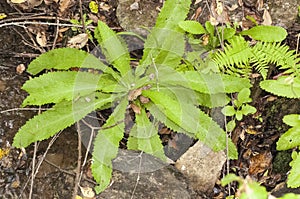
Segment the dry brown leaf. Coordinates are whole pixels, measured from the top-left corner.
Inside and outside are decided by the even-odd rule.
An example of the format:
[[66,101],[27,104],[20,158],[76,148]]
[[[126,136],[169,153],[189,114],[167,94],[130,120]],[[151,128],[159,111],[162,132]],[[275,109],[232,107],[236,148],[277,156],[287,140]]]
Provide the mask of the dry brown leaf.
[[79,34],[73,37],[68,41],[68,45],[66,46],[74,48],[79,48],[79,49],[84,47],[87,44],[88,40],[88,34],[84,33],[80,33],[82,34]]
[[264,8],[263,19],[264,21],[261,23],[264,25],[271,25],[272,23],[272,19],[269,12],[265,9]]
[[132,100],[138,99],[136,98],[142,94],[142,92],[143,88],[137,88],[139,89],[131,90],[128,95],[128,100],[130,101],[134,101]]
[[111,6],[106,3],[102,2],[101,2],[99,7],[100,7],[101,10],[105,11],[109,11],[111,8]]
[[92,188],[88,187],[80,187],[81,192],[84,198],[85,199],[91,199],[95,197],[95,194]]
[[74,1],[72,0],[60,0],[59,3],[59,13],[60,15],[64,15],[71,6],[73,5]]
[[46,5],[50,5],[54,3],[58,3],[59,0],[44,0],[44,1]]
[[26,2],[26,0],[11,0],[12,3],[18,4]]
[[150,99],[141,95],[140,97],[140,101],[142,104],[146,104],[149,103]]
[[25,70],[26,68],[24,64],[20,64],[16,67],[16,71],[18,74],[22,74]]
[[130,104],[130,106],[134,112],[134,113],[139,114],[141,114],[141,107],[138,106],[134,104]]
[[[6,88],[6,83],[5,82],[0,80],[0,92],[4,91]],[[1,148],[0,150],[1,152]],[[0,155],[1,155],[1,154],[0,153]],[[0,159],[1,159],[1,158],[0,157]]]
[[36,7],[42,4],[43,0],[27,0],[27,1],[29,5],[29,6],[33,8],[34,7]]
[[249,171],[249,175],[254,176],[258,175],[258,174],[262,173],[268,169],[269,168],[270,168],[272,160],[272,156],[271,152],[267,151],[263,151],[265,152],[260,153],[257,155],[253,156],[250,160]]
[[37,42],[41,47],[45,47],[47,45],[47,41],[45,32],[38,32],[36,36],[36,40]]
[[196,0],[194,4],[195,5],[201,2],[203,0]]

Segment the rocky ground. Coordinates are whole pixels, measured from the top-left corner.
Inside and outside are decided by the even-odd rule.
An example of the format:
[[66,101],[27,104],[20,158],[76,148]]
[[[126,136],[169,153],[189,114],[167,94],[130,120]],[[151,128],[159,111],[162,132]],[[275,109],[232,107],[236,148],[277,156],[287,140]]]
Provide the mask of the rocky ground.
[[[70,127],[51,140],[39,143],[24,150],[15,149],[11,147],[13,137],[26,120],[39,112],[37,108],[19,109],[26,94],[21,88],[22,84],[30,77],[23,69],[37,56],[52,49],[70,45],[70,38],[85,31],[79,27],[73,31],[68,25],[72,25],[69,19],[77,19],[80,26],[80,17],[83,13],[93,21],[90,25],[95,26],[97,21],[101,20],[105,22],[116,31],[135,31],[141,34],[146,34],[142,26],[149,27],[153,26],[155,19],[162,5],[162,1],[156,0],[141,1],[127,0],[98,0],[99,9],[94,14],[89,8],[89,0],[76,1],[68,0],[7,0],[0,3],[0,137],[0,198],[59,198],[70,198],[75,195],[87,198],[137,198],[170,198],[174,199],[203,198],[225,198],[229,191],[227,187],[221,187],[219,180],[227,173],[224,167],[220,175],[215,174],[217,181],[211,185],[206,192],[200,192],[195,186],[195,182],[175,168],[174,164],[168,165],[156,165],[156,169],[146,172],[133,172],[123,171],[116,165],[111,186],[101,194],[93,196],[88,194],[94,194],[87,188],[95,186],[89,167],[90,163],[90,155],[82,170],[81,187],[74,191],[76,171],[78,160],[78,138],[76,128]],[[238,160],[230,162],[230,170],[243,177],[250,175],[265,186],[277,196],[287,192],[299,192],[299,189],[291,190],[285,187],[286,174],[289,169],[289,152],[277,152],[275,148],[277,139],[287,128],[281,120],[284,115],[291,113],[300,113],[300,102],[296,100],[288,100],[270,96],[254,86],[253,104],[261,114],[262,122],[248,116],[236,129],[231,136],[238,148],[240,156]],[[253,24],[244,16],[252,16],[259,24],[270,24],[282,26],[288,30],[289,36],[285,42],[294,50],[297,46],[297,38],[300,28],[297,18],[299,0],[276,0],[272,1],[252,0],[233,1],[229,0],[224,2],[226,10],[225,14],[216,20],[222,22],[237,22],[244,28],[250,28]],[[215,1],[194,1],[190,11],[189,18],[203,22],[210,19],[211,13],[215,8]],[[131,41],[133,51],[138,54],[143,45]],[[92,42],[84,43],[84,50],[93,51],[96,46]],[[176,136],[189,145],[194,142],[176,134]],[[198,170],[208,178],[207,170]],[[230,192],[234,193],[237,187],[232,185]],[[213,153],[204,147],[203,151],[207,154]],[[218,167],[222,168],[223,161],[218,161]],[[206,165],[205,159],[201,156],[203,160],[201,164]],[[203,188],[212,182],[206,181]],[[32,179],[33,171],[38,171]],[[87,152],[83,146],[82,153]],[[188,148],[184,148],[181,154]]]

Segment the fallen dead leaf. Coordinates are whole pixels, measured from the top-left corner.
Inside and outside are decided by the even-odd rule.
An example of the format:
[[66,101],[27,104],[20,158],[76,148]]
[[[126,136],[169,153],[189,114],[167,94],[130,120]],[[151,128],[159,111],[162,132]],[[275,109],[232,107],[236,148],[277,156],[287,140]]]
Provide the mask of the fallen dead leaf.
[[88,40],[88,34],[84,33],[80,33],[82,34],[79,34],[71,38],[68,42],[67,46],[70,47],[75,48],[79,48],[79,49],[84,47],[87,44]]
[[47,40],[45,32],[38,32],[36,36],[36,40],[38,44],[42,47],[45,47],[47,44]]
[[263,19],[264,21],[261,23],[264,25],[271,25],[272,24],[272,20],[269,12],[265,9],[264,8]]
[[26,0],[11,0],[12,3],[18,4],[26,2]]
[[130,104],[130,106],[134,112],[134,113],[139,114],[141,114],[141,108],[135,104]]
[[85,199],[91,199],[95,197],[95,194],[92,188],[88,187],[80,187],[81,192],[84,198]]
[[29,5],[29,6],[33,8],[34,7],[36,7],[42,4],[43,0],[27,0],[27,1]]
[[22,74],[25,70],[26,68],[24,64],[20,64],[16,67],[16,71],[18,74]]
[[271,152],[267,151],[265,151],[263,152],[258,154],[252,157],[251,157],[250,161],[249,170],[249,175],[252,176],[256,176],[261,173],[265,172],[271,166],[272,156]]
[[201,2],[203,0],[196,0],[194,4],[195,5]]
[[103,2],[101,2],[100,5],[100,9],[104,11],[109,11],[111,8],[111,6]]
[[[4,91],[6,88],[6,83],[5,82],[0,80],[0,92]],[[0,156],[1,154],[1,148],[0,150]],[[1,159],[1,158],[0,157],[0,159]]]
[[61,16],[65,15],[68,10],[72,5],[73,7],[74,1],[72,0],[60,0],[59,3],[59,13]]
[[141,95],[139,98],[140,98],[140,102],[143,104],[145,104],[149,103],[150,99]]
[[143,88],[137,88],[139,89],[131,90],[128,95],[128,100],[130,101],[134,101],[132,100],[138,99],[136,98],[142,94],[142,92]]

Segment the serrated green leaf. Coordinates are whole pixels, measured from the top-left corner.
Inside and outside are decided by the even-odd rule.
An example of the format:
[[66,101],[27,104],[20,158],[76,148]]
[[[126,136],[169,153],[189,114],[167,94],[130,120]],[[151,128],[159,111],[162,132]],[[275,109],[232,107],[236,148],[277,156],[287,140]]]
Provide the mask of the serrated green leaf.
[[[225,93],[229,93],[238,92],[244,88],[248,88],[252,87],[248,79],[241,78],[233,76],[222,74],[203,74],[196,71],[188,71],[182,74],[185,79],[189,82],[190,88],[199,92],[204,93],[210,94]],[[182,83],[178,81],[177,83]]]
[[179,27],[178,23],[186,18],[191,2],[191,0],[178,0],[170,1],[172,0],[167,0],[164,5],[160,13],[157,18],[155,27],[152,30],[148,36],[146,41],[144,45],[144,50],[142,59],[140,61],[140,66],[143,70],[151,64],[153,68],[154,63],[158,65],[161,64],[166,64],[175,68],[179,64],[185,48],[184,33]]
[[180,127],[165,116],[163,112],[156,106],[155,105],[154,103],[150,102],[144,105],[151,113],[154,117],[155,118],[166,125],[166,126],[172,130],[177,132],[181,132],[186,134],[190,136],[190,137],[194,137],[196,136],[188,132],[187,131]]
[[299,128],[300,124],[300,115],[298,114],[291,114],[289,115],[285,115],[283,118],[283,122],[288,125],[291,126],[298,126]]
[[27,121],[25,125],[21,127],[17,134],[16,134],[14,138],[13,145],[18,148],[22,147],[26,147],[30,144],[36,141],[40,141],[48,138],[52,136],[58,132],[70,126],[84,117],[89,113],[96,109],[100,108],[106,104],[113,101],[113,96],[106,94],[93,94],[88,96],[82,97],[74,101],[64,101],[57,104],[51,109],[46,111],[39,115],[37,115],[33,118]]
[[226,106],[222,109],[222,113],[226,116],[231,116],[235,115],[236,111],[233,106],[228,106],[230,105]]
[[141,113],[136,115],[135,120],[136,118],[136,122],[132,129],[131,128],[130,136],[128,139],[127,145],[128,149],[135,150],[140,150],[160,158],[160,159],[165,160],[165,157],[163,147],[160,138],[158,134],[158,123],[156,126],[154,123],[150,122],[144,109],[141,109]]
[[196,92],[197,102],[199,105],[204,106],[210,108],[218,107],[222,107],[226,105],[230,100],[230,99],[226,94],[226,93],[211,94],[207,94],[198,92]]
[[72,48],[58,48],[45,53],[41,55],[31,62],[28,67],[27,72],[31,73],[31,74],[35,75],[43,70],[48,69],[52,69],[67,70],[73,67],[88,68],[97,69],[107,73],[112,74],[115,78],[119,76],[109,67],[104,64],[97,58],[95,56],[84,51]]
[[287,183],[288,187],[293,188],[295,188],[300,187],[300,169],[299,171],[300,165],[300,155],[298,152],[297,155],[294,159],[293,157],[293,159],[290,163],[290,165],[292,168],[289,173]]
[[261,82],[260,83],[260,87],[265,90],[276,95],[291,98],[300,98],[300,79],[299,77],[295,78],[293,78],[285,76],[286,77],[280,77],[276,80],[265,80]]
[[199,128],[199,113],[198,115],[199,110],[192,104],[188,104],[185,99],[182,99],[180,95],[176,96],[177,98],[178,99],[174,99],[170,97],[168,93],[161,91],[160,92],[148,90],[143,90],[142,95],[149,98],[165,115],[165,116],[177,125],[181,127],[187,131],[191,133],[195,133],[195,130]]
[[[154,117],[158,116],[159,121],[167,122],[167,127],[168,125],[176,130],[181,130],[177,132],[187,133],[187,135],[198,138],[215,151],[219,151],[226,148],[226,134],[209,116],[205,114],[193,105],[187,103],[179,98],[175,100],[168,96],[170,95],[161,92],[157,92],[149,90],[144,90],[142,95],[150,98],[153,104],[156,108],[151,107],[150,110]],[[229,158],[237,158],[237,151],[233,143],[229,139]],[[149,108],[149,105],[146,107]]]
[[[220,127],[220,126],[207,115],[201,111],[199,111],[200,119],[200,123],[201,125],[197,132],[196,137],[206,144],[208,146],[215,151],[219,151],[223,150],[228,147],[228,157],[230,159],[237,159],[238,157],[238,153],[236,148],[231,139],[227,137],[226,133]],[[228,140],[228,146],[227,145],[227,138]]]
[[115,32],[108,27],[104,22],[100,21],[99,20],[97,29],[95,31],[95,38],[97,39],[100,46],[109,63],[113,64],[114,67],[120,72],[122,77],[126,75],[131,74],[130,59],[129,53],[128,50],[117,36]]
[[284,28],[277,26],[256,26],[252,28],[251,29],[240,32],[241,35],[247,35],[252,37],[253,39],[266,42],[279,42],[283,41],[286,37],[287,36],[287,32]]
[[206,32],[205,28],[199,23],[200,22],[190,20],[187,20],[179,22],[179,27],[183,29],[185,31],[192,34],[205,34]]
[[237,98],[239,102],[244,103],[251,102],[252,100],[250,97],[250,92],[251,92],[249,88],[245,88],[243,89],[238,93],[238,97]]
[[277,144],[277,150],[286,150],[291,149],[295,147],[300,146],[300,128],[296,128],[298,127],[296,126],[292,128],[291,128],[282,135],[281,136],[278,141]]
[[178,21],[179,22],[185,20],[190,8],[191,0],[166,0],[164,3],[164,5],[160,13],[157,18],[155,26],[156,28],[160,28],[173,29],[177,28]]
[[27,91],[29,95],[23,102],[22,106],[31,105],[43,105],[49,103],[57,103],[63,100],[71,101],[81,96],[84,96],[97,91],[98,90],[107,90],[109,88],[114,91],[118,85],[116,81],[109,75],[98,75],[86,72],[65,71],[61,72],[55,72],[47,73],[38,77],[26,81],[22,88]]
[[128,103],[127,99],[123,98],[120,103],[115,109],[108,119],[105,124],[102,128],[107,128],[105,129],[99,130],[94,142],[94,149],[92,154],[93,156],[92,172],[94,177],[96,181],[99,185],[95,187],[96,192],[98,193],[102,191],[109,185],[112,173],[112,160],[117,156],[119,144],[120,140],[123,138],[124,134],[125,124],[124,122],[126,110]]

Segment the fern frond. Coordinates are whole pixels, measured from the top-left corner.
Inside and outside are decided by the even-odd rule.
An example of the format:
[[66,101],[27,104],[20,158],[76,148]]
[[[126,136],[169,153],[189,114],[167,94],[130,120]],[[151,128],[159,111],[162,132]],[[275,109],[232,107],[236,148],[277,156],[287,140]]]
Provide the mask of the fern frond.
[[262,71],[265,73],[268,68],[268,64],[271,63],[275,65],[281,69],[288,69],[290,74],[291,73],[297,75],[300,70],[300,65],[298,64],[300,60],[296,55],[294,50],[289,50],[289,47],[285,45],[281,45],[280,43],[274,43],[258,42],[252,49],[253,55],[254,55],[251,60],[251,62],[255,64],[254,65],[258,71]]
[[249,65],[249,61],[252,56],[251,48],[250,48],[248,43],[243,37],[239,36],[234,36],[228,40],[229,44],[225,44],[224,51],[219,51],[214,55],[213,59],[214,61],[219,67],[223,72],[234,74],[236,73],[241,74],[245,74],[250,73],[251,69]]

